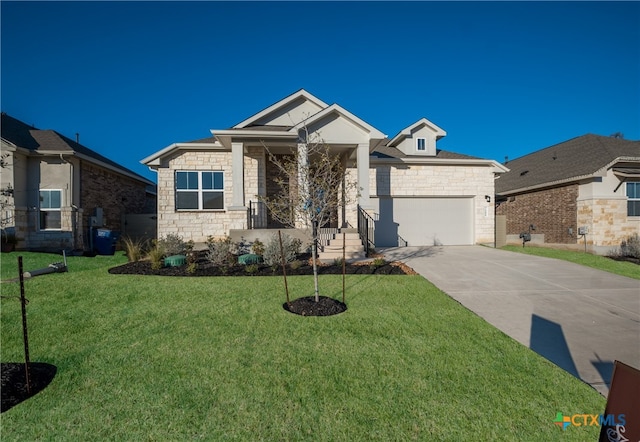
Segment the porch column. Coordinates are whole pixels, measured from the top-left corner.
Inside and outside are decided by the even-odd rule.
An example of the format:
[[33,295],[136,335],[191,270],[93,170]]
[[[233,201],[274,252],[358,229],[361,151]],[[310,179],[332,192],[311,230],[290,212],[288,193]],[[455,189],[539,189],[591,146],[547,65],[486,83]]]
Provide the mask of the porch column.
[[231,142],[232,150],[232,205],[228,210],[246,210],[244,199],[244,147],[242,142]]
[[369,182],[369,143],[360,143],[357,148],[357,181],[359,194],[358,203],[362,208],[371,208]]

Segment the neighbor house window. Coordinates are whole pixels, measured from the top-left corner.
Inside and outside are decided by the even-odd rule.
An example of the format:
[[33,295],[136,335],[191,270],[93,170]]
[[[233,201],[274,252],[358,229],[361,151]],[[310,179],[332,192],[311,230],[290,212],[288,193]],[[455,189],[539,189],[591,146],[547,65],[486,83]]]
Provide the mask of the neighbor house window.
[[40,209],[40,230],[57,230],[61,229],[61,206],[62,190],[40,190],[39,194],[40,204],[39,211]]
[[215,210],[224,208],[224,181],[223,172],[219,171],[177,171],[175,176],[176,196],[176,210]]
[[426,149],[426,139],[424,138],[417,138],[416,141],[416,147],[417,151],[425,151]]
[[627,216],[640,216],[640,182],[630,182],[626,184],[626,191],[628,200],[627,205]]

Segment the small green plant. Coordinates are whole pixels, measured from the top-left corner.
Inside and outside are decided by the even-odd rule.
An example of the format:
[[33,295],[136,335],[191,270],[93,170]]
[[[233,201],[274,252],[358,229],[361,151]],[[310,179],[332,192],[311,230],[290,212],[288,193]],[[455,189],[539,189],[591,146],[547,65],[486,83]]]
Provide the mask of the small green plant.
[[[265,247],[263,255],[264,262],[268,265],[275,266],[282,262],[282,255],[280,245],[280,240],[278,234],[276,234],[271,236]],[[281,234],[282,240],[282,247],[284,251],[285,262],[289,263],[296,259],[302,244],[300,240],[283,233]]]
[[136,239],[126,236],[121,239],[121,243],[129,262],[133,262],[140,261],[144,257],[145,253],[145,249],[147,244],[146,240],[142,238]]
[[256,254],[257,255],[263,255],[265,251],[265,245],[258,239],[256,239],[253,243],[251,247],[252,253]]
[[161,269],[165,265],[163,260],[165,256],[165,251],[160,241],[156,241],[154,247],[150,249],[147,255],[151,263],[152,269],[157,270]]
[[334,258],[333,262],[333,266],[339,266],[341,267],[343,263],[343,259],[341,258]]
[[386,265],[386,260],[383,258],[375,258],[370,264],[371,267],[377,268]]
[[[174,255],[185,254],[190,246],[186,243],[180,235],[170,233],[165,236],[160,238],[158,241],[167,255],[170,256]],[[191,242],[191,250],[193,247],[193,242]]]
[[289,264],[291,269],[296,270],[302,266],[302,261],[298,260],[294,260]]
[[208,246],[207,258],[212,264],[222,267],[231,266],[235,264],[236,259],[234,253],[236,248],[230,237],[226,237],[221,239],[216,239],[210,236],[207,240],[207,248]]
[[248,264],[250,265],[246,265],[244,269],[247,274],[256,274],[258,271],[259,270],[259,266],[256,264]]
[[195,262],[191,262],[187,264],[186,271],[189,274],[194,274],[197,270],[197,263]]

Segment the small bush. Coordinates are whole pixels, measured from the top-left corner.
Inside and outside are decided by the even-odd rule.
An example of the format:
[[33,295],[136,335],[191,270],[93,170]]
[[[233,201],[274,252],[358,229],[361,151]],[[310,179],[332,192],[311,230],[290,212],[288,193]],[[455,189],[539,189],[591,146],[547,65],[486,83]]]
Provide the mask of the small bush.
[[338,266],[342,267],[343,261],[343,259],[341,258],[334,258],[333,263],[334,266]]
[[[275,266],[282,262],[282,257],[279,236],[276,234],[270,238],[265,247],[263,255],[264,262],[268,265]],[[282,234],[282,246],[284,253],[285,262],[289,263],[295,260],[300,252],[301,245],[301,241],[286,234]]]
[[245,266],[245,272],[248,274],[253,274],[257,273],[259,268],[257,264],[252,264]]
[[295,260],[290,263],[290,268],[294,270],[295,270],[301,267],[303,263],[299,260]]
[[263,255],[265,250],[265,245],[258,239],[256,239],[253,243],[251,247],[252,253],[258,255]]
[[189,247],[193,248],[193,243],[191,240],[190,244],[186,243],[180,235],[170,233],[165,236],[160,238],[157,242],[160,244],[167,255],[168,256],[184,254],[188,251]]
[[195,262],[189,262],[186,268],[186,272],[189,274],[194,274],[197,270],[197,263]]
[[620,255],[624,257],[631,257],[640,259],[640,237],[637,233],[630,236],[625,240],[622,241],[620,247]]
[[151,262],[152,269],[157,270],[163,267],[164,263],[165,251],[162,245],[159,241],[156,241],[155,246],[149,251],[147,256]]
[[147,241],[143,239],[134,239],[130,237],[126,236],[121,239],[121,243],[129,262],[133,262],[140,261],[144,257],[145,253],[145,249],[147,245]]
[[370,264],[371,267],[377,268],[386,265],[386,262],[384,258],[375,258]]
[[209,237],[207,241],[208,252],[207,253],[207,259],[216,266],[224,267],[233,265],[237,262],[234,253],[236,248],[230,237],[226,237],[222,239],[216,239]]

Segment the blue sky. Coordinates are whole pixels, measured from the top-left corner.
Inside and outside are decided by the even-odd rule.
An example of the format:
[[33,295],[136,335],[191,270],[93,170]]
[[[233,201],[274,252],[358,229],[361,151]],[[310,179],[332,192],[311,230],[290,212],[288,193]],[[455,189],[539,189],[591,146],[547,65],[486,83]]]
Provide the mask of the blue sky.
[[132,2],[1,2],[1,107],[4,112],[41,129],[54,129],[73,139],[78,131],[81,143],[154,181],[156,176],[139,161],[172,143],[208,137],[210,129],[226,129],[302,87],[327,103],[337,103],[391,137],[423,116],[449,133],[437,146],[441,149],[503,161],[588,133],[607,135],[621,131],[627,139],[640,140],[640,2]]

